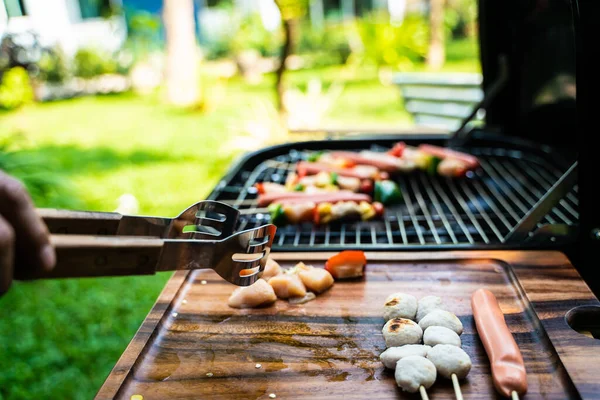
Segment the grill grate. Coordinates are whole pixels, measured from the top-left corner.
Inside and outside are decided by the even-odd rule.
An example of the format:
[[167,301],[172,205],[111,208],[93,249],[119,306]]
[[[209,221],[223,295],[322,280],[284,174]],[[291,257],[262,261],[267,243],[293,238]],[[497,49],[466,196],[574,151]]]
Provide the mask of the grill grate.
[[[539,156],[521,151],[492,148],[473,148],[468,151],[480,158],[481,169],[459,181],[419,172],[394,178],[401,188],[404,198],[403,204],[386,208],[385,218],[380,221],[339,223],[316,227],[309,223],[279,227],[273,249],[281,250],[324,249],[328,250],[353,247],[370,248],[448,247],[486,245],[500,245],[507,234],[560,177],[564,173]],[[309,152],[292,150],[285,154],[264,160],[252,169],[241,169],[227,181],[222,181],[213,191],[211,198],[231,205],[243,211],[239,229],[248,229],[269,222],[269,216],[265,209],[257,209],[255,183],[266,181],[284,183],[288,173],[294,170],[296,161],[305,160]],[[538,226],[561,224],[572,226],[577,225],[578,215],[577,186],[544,218]],[[383,147],[371,146],[372,150],[385,151]]]

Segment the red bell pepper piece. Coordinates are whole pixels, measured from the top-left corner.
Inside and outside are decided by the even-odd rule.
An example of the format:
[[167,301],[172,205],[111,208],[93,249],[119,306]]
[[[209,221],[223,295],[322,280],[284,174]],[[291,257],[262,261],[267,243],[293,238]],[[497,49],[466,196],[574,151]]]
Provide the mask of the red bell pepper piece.
[[359,191],[362,193],[370,194],[373,192],[374,186],[372,180],[368,179],[366,179],[361,181],[360,187]]
[[380,217],[383,215],[384,211],[384,207],[382,203],[378,202],[373,202],[372,205],[375,211],[376,215],[376,216]]
[[363,276],[365,267],[367,262],[364,252],[359,250],[345,250],[328,259],[325,265],[325,269],[336,279],[354,278]]
[[391,149],[387,151],[387,154],[400,158],[402,155],[406,146],[407,145],[403,142],[398,142],[400,143],[395,144]]
[[265,192],[263,183],[259,182],[254,185],[257,190],[258,194],[264,194]]
[[297,166],[297,179],[298,181],[306,176],[307,176],[307,170],[306,166],[302,163],[299,163]]
[[320,213],[319,215],[318,205],[315,205],[315,206],[313,210],[313,221],[315,225],[319,225],[320,223]]

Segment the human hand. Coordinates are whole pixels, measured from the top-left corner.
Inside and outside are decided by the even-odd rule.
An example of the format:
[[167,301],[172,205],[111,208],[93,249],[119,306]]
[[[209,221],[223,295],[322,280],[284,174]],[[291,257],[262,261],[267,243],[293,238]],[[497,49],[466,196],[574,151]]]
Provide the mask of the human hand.
[[32,201],[25,187],[16,179],[0,170],[0,296],[10,288],[13,278],[25,275],[29,272],[40,270],[50,270],[55,267],[56,259],[55,251],[50,242],[50,235],[46,226],[36,211]]

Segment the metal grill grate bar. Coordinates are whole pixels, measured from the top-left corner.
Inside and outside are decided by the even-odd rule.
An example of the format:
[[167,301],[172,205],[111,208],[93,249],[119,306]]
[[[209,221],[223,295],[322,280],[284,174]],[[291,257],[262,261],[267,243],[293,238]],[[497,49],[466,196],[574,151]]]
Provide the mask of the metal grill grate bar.
[[400,187],[406,201],[407,210],[414,227],[419,240],[419,244],[425,244],[425,240],[421,231],[421,227],[418,223],[413,209],[412,202],[407,186],[404,181],[404,179],[400,179]]
[[[518,194],[523,198],[529,203],[529,207],[527,207],[527,210],[534,206],[536,202],[527,192],[531,190],[531,185],[524,184],[518,185],[515,181],[519,181],[517,177],[508,172],[507,169],[497,163],[496,161],[492,160],[490,164],[500,175],[506,177],[506,181],[512,189],[514,193]],[[550,224],[555,224],[556,222],[552,217],[548,215],[546,219]],[[539,198],[540,197],[544,194],[540,194]]]
[[451,202],[447,195],[441,188],[439,184],[436,179],[431,179],[431,183],[432,185],[443,200],[446,206],[447,206],[451,213],[455,218],[467,239],[471,244],[475,242],[469,231],[463,219]]
[[411,186],[415,195],[418,204],[421,209],[424,216],[432,234],[437,244],[442,244],[436,228],[427,207],[424,203],[423,197],[414,179],[410,179]]
[[432,185],[426,180],[424,175],[421,175],[421,181],[426,192],[431,200],[434,207],[438,215],[441,219],[446,230],[450,236],[454,244],[459,243],[450,224],[443,211],[440,203],[437,198],[437,197],[431,188]]

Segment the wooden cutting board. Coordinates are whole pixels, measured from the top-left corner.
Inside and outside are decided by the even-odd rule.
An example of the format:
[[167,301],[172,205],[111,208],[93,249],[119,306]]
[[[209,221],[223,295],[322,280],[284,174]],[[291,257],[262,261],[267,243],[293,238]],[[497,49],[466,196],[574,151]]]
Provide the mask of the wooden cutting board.
[[[522,351],[527,371],[529,390],[523,399],[600,398],[600,341],[572,329],[567,321],[588,321],[588,325],[600,326],[600,304],[564,255],[557,252],[467,252],[401,253],[367,253],[368,264],[365,279],[338,283],[315,300],[302,305],[292,305],[280,299],[270,308],[238,310],[227,307],[227,300],[234,288],[211,271],[178,272],[171,278],[157,302],[98,393],[97,399],[270,399],[306,398],[311,399],[376,399],[420,398],[401,391],[395,384],[393,372],[385,369],[378,358],[384,349],[382,307],[386,297],[393,292],[406,292],[416,296],[437,295],[443,298],[449,310],[458,315],[464,325],[463,348],[471,357],[474,366],[461,385],[465,400],[500,398],[493,389],[488,358],[477,334],[470,305],[470,296],[477,288],[486,287],[497,296],[509,326]],[[320,267],[332,253],[282,253],[271,255],[284,266],[291,266],[300,260]],[[440,377],[428,391],[430,399],[455,399],[451,383]]]

